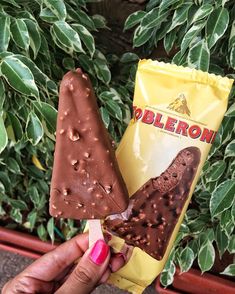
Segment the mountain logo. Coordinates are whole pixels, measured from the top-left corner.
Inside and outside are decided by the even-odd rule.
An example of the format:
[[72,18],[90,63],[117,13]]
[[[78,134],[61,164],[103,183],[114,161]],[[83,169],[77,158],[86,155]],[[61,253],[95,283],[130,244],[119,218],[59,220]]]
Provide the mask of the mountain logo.
[[187,105],[187,101],[185,96],[182,92],[175,100],[168,105],[167,109],[169,109],[182,114],[187,114],[189,117],[191,113]]

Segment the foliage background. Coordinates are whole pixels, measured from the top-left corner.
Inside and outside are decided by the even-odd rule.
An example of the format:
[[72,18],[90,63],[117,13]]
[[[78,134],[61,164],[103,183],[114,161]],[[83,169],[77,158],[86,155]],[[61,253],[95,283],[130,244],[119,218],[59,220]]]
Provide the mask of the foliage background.
[[[81,229],[83,225],[72,220],[55,220],[49,217],[47,207],[54,148],[59,82],[66,71],[80,66],[90,75],[98,97],[101,114],[104,122],[114,140],[119,141],[130,118],[136,66],[138,59],[135,49],[120,56],[108,53],[101,47],[97,46],[95,41],[107,26],[105,19],[102,15],[89,15],[86,0],[20,0],[0,0],[0,172],[0,224],[15,228],[36,232],[41,239],[52,238],[69,239]],[[125,23],[124,30],[133,30],[133,48],[138,48],[138,54],[142,57],[147,57],[164,49],[166,54],[162,60],[234,78],[235,60],[235,5],[233,0],[205,1],[149,0],[145,10],[138,11],[129,16]],[[229,109],[224,119],[215,143],[205,165],[194,195],[194,201],[188,211],[172,252],[161,277],[162,284],[167,285],[172,282],[175,266],[179,265],[182,271],[187,271],[196,259],[203,272],[211,269],[214,263],[216,247],[221,257],[226,250],[235,254],[235,236],[234,232],[235,214],[235,142],[234,135],[235,113],[235,92],[233,88],[229,101]],[[224,274],[235,275],[235,265],[233,263],[225,269]]]

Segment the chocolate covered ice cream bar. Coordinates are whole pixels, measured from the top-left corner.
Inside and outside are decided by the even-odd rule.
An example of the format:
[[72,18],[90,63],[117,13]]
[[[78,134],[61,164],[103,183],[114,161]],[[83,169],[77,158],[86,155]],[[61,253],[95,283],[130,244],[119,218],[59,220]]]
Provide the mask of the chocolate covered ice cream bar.
[[57,122],[55,153],[50,195],[50,215],[57,217],[80,219],[86,219],[103,218],[109,215],[122,212],[126,209],[129,202],[128,193],[120,172],[111,143],[109,135],[102,121],[94,92],[89,77],[80,70],[82,69],[78,69],[67,73],[62,80],[60,87],[59,106]]
[[112,216],[106,220],[105,227],[109,230],[115,233],[126,241],[126,243],[140,248],[153,257],[158,260],[162,259],[166,250],[170,238],[186,201],[199,164],[201,155],[200,150],[196,147],[189,147],[180,151],[167,169],[158,177],[150,179],[131,197],[130,203],[128,209],[123,214]]

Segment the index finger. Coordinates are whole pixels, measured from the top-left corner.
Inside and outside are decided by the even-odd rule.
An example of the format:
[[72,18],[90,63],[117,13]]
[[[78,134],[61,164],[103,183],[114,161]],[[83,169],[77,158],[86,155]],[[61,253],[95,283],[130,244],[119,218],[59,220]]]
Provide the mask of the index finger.
[[81,257],[88,248],[88,234],[81,234],[64,243],[52,251],[46,254],[33,263],[22,272],[22,275],[35,278],[44,281],[51,281],[54,279],[78,258]]

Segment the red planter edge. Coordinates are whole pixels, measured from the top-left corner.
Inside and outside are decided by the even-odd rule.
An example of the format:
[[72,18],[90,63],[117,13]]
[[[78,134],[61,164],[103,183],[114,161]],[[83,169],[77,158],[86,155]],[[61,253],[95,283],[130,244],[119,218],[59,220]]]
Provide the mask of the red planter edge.
[[201,274],[200,270],[191,269],[187,272],[181,273],[179,269],[177,269],[172,286],[172,288],[163,288],[160,283],[160,277],[157,278],[156,285],[155,289],[157,290],[159,294],[176,294],[180,293],[199,294],[235,294],[235,282],[227,280],[222,277],[208,273]]
[[19,232],[2,227],[0,227],[0,249],[6,250],[15,253],[35,259],[39,258],[42,255],[54,249],[59,245],[57,244],[53,244],[49,242],[45,242],[34,236],[32,236],[26,233]]

